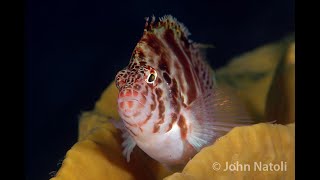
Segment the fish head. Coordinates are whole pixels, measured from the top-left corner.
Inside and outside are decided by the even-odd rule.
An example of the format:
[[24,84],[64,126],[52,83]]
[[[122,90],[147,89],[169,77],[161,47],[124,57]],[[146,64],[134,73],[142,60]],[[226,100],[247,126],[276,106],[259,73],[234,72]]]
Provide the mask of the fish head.
[[156,95],[153,94],[154,88],[156,88],[161,81],[161,80],[156,69],[148,65],[141,65],[143,66],[136,65],[128,66],[132,68],[126,68],[118,73],[116,76],[116,85],[119,91],[117,103],[118,105],[118,110],[120,117],[130,124],[140,125],[147,119],[151,119],[152,111],[155,110],[155,104],[154,100]]

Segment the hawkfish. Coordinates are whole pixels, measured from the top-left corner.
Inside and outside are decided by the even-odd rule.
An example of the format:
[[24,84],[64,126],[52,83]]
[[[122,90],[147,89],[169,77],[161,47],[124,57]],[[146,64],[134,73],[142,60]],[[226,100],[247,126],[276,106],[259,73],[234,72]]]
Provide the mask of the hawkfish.
[[122,121],[113,121],[115,126],[123,131],[123,154],[129,163],[132,151],[137,146],[154,159],[168,167],[184,165],[198,152],[203,148],[214,143],[220,137],[224,135],[234,127],[252,124],[251,120],[240,104],[219,87],[215,81],[214,74],[206,60],[204,51],[206,45],[195,43],[189,39],[190,34],[187,28],[170,15],[166,15],[157,21],[153,15],[151,22],[147,17],[142,37],[135,47],[127,67],[117,73],[115,80],[119,92],[117,101],[118,111]]

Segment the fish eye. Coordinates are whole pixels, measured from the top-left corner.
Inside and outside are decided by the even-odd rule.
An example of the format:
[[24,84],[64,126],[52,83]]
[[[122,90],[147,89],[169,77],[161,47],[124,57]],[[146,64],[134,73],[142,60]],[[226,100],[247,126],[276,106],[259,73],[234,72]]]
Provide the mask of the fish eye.
[[156,80],[157,75],[154,71],[153,73],[150,73],[147,78],[146,81],[148,83],[152,83],[150,84],[154,83],[155,79]]

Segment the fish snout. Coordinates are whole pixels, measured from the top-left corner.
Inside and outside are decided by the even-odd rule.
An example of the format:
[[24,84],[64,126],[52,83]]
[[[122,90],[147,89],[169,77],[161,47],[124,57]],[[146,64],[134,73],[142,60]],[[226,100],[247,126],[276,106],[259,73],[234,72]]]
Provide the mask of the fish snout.
[[128,89],[130,90],[124,90],[119,93],[118,100],[118,109],[119,113],[124,115],[128,117],[136,115],[142,109],[144,105],[140,102],[139,98],[139,94],[137,91]]

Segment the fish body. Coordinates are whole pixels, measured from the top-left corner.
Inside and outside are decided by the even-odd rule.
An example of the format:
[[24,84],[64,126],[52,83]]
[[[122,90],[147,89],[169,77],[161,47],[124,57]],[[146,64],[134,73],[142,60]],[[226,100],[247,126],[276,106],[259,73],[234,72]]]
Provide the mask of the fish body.
[[128,66],[118,72],[115,79],[117,88],[119,89],[118,102],[118,111],[122,120],[120,124],[115,125],[124,131],[123,136],[125,140],[123,143],[124,149],[123,153],[129,162],[131,152],[136,145],[154,159],[168,166],[184,165],[199,151],[204,147],[210,145],[218,138],[223,135],[236,126],[251,124],[251,120],[245,114],[230,97],[217,87],[214,80],[214,75],[206,61],[203,51],[205,46],[192,42],[188,37],[190,34],[186,27],[172,16],[168,15],[161,18],[156,22],[155,17],[146,20],[143,36],[135,47]]

